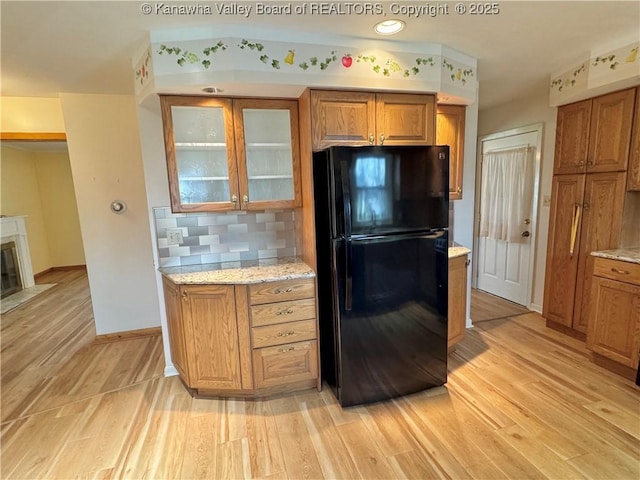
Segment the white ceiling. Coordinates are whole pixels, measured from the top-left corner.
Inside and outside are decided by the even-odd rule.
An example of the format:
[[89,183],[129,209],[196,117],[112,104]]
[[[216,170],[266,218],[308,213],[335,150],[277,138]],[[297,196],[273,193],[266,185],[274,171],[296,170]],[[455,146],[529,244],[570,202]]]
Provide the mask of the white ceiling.
[[[1,92],[3,96],[55,96],[60,92],[122,94],[133,94],[132,57],[151,31],[220,24],[237,26],[239,34],[248,35],[253,27],[280,28],[293,32],[375,38],[372,27],[378,17],[364,15],[320,16],[253,15],[249,17],[212,15],[194,16],[142,15],[140,1],[112,2],[81,1],[73,2],[46,1],[42,2],[1,0],[0,4],[1,20]],[[592,50],[625,45],[639,39],[640,33],[640,1],[628,1],[504,1],[498,2],[500,13],[496,15],[472,16],[453,13],[454,2],[430,2],[433,6],[449,4],[449,15],[403,19],[408,23],[406,29],[392,39],[399,42],[442,44],[477,58],[480,85],[479,102],[482,110],[520,97],[548,91],[549,77],[587,58]],[[214,6],[225,2],[209,2],[202,0],[199,4]],[[428,2],[403,2],[398,4],[424,5]],[[388,13],[392,2],[380,2]],[[226,4],[252,4],[256,3],[230,1]],[[163,2],[149,1],[152,6]]]

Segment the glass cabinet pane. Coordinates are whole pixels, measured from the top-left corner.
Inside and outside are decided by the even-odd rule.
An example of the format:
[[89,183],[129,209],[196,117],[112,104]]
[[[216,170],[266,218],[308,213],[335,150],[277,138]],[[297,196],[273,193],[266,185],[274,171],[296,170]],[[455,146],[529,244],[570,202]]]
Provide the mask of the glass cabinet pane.
[[244,108],[243,113],[247,176],[250,201],[289,200],[294,199],[293,178],[293,159],[292,152],[290,111],[286,109],[258,109]]
[[230,197],[229,178],[225,132],[224,111],[223,107],[204,107],[172,106],[172,112],[176,162],[179,185],[180,203],[185,204],[229,201]]

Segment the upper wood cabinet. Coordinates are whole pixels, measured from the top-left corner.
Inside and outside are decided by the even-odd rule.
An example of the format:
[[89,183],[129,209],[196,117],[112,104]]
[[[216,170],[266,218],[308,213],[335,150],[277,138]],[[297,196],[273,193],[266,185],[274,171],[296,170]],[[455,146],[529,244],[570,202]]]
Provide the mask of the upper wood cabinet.
[[628,89],[587,100],[563,106],[558,108],[554,167],[554,174],[569,174],[591,172],[602,172],[625,171],[627,166],[631,136],[635,96],[635,89]]
[[300,205],[300,163],[297,101],[272,99],[238,99],[201,97],[161,96],[162,111],[171,203],[173,212],[265,209],[270,208],[292,208]]
[[632,129],[632,136],[627,176],[627,190],[640,191],[640,86],[636,90],[636,97],[635,116]]
[[331,146],[346,145],[350,146],[367,145],[422,145],[435,144],[435,96],[430,94],[413,94],[312,90],[310,94],[311,102],[312,134],[313,150],[321,150]]
[[449,200],[456,200],[462,198],[464,152],[465,120],[466,105],[441,105],[437,105],[436,144],[441,145],[449,145],[450,149],[449,178]]

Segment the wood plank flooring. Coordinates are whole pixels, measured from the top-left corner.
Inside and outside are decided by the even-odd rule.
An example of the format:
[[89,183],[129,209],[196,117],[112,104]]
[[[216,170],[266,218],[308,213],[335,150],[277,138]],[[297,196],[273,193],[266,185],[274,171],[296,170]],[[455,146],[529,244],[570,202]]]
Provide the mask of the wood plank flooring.
[[527,308],[523,306],[481,290],[473,288],[471,291],[471,308],[470,315],[474,325],[480,322],[511,317],[531,312]]
[[532,313],[482,323],[470,330],[449,359],[449,379],[446,387],[372,405],[341,409],[328,389],[255,400],[192,399],[177,377],[162,378],[162,345],[159,337],[93,345],[93,323],[86,277],[70,274],[58,287],[2,318],[2,368],[1,479],[123,478],[150,479],[194,478],[213,479],[259,478],[272,479],[338,478],[342,479],[441,478],[515,479],[546,478],[640,479],[640,389],[631,382],[592,364],[582,342],[546,328],[540,315]]

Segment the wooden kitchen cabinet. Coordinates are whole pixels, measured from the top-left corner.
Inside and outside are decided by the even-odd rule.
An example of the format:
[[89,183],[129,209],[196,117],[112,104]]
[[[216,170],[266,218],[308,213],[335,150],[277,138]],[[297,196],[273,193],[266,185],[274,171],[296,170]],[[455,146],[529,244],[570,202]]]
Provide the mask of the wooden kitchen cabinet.
[[300,162],[297,100],[161,96],[164,136],[172,211],[177,212],[263,209],[268,208],[292,208],[300,205]]
[[594,352],[620,364],[634,369],[638,368],[640,345],[640,265],[608,258],[594,257],[592,300],[589,327],[587,337],[587,347]]
[[271,393],[292,391],[310,388],[320,388],[317,322],[314,279],[302,279],[244,285],[176,285],[165,277],[163,278],[171,354],[174,364],[185,384],[200,395],[214,395],[263,396]]
[[448,290],[448,350],[451,351],[457,343],[463,339],[466,331],[467,280],[467,268],[469,264],[468,256],[464,255],[449,259],[448,266],[448,273],[449,277]]
[[164,279],[165,296],[171,299],[166,301],[172,358],[176,354],[177,369],[188,386],[195,389],[218,390],[243,390],[240,346],[240,335],[244,335],[246,340],[247,332],[239,330],[236,318],[236,306],[234,286],[224,285],[183,285],[177,286]]
[[436,145],[449,145],[450,149],[449,174],[449,200],[457,200],[462,198],[464,154],[465,118],[466,106],[462,105],[443,105],[439,104],[437,107],[436,124]]
[[280,388],[284,386],[295,389],[319,387],[319,357],[315,297],[315,283],[313,279],[252,284],[248,287],[249,297],[253,354],[253,371],[256,389]]
[[554,169],[554,174],[568,174],[625,171],[628,163],[636,89],[628,89],[575,103],[558,107],[556,134]]
[[576,175],[554,175],[552,185],[552,198],[547,253],[543,314],[549,327],[557,327],[584,340],[588,327],[590,291],[590,253],[595,250],[611,249],[617,247],[621,231],[625,184],[625,172]]
[[627,190],[632,191],[640,191],[640,86],[636,90],[636,96],[635,115],[632,130],[632,136],[628,168]]
[[427,145],[434,144],[436,127],[435,104],[435,96],[430,94],[378,93],[373,92],[310,90],[311,112],[312,144],[314,150],[320,150],[333,146],[392,145]]
[[190,382],[189,370],[188,368],[187,347],[185,335],[187,333],[184,324],[182,313],[182,309],[179,286],[163,278],[164,295],[167,314],[167,323],[170,340],[170,351],[173,364],[182,378],[188,385]]

